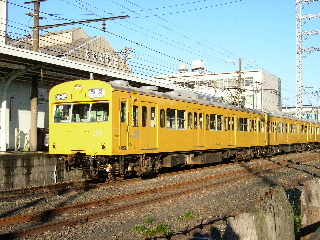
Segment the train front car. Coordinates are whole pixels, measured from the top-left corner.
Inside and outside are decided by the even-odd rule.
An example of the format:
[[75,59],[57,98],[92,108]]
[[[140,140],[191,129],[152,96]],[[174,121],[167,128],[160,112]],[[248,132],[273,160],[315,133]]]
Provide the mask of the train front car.
[[50,154],[54,154],[65,160],[66,167],[70,169],[74,167],[78,167],[82,169],[84,174],[90,177],[96,177],[102,175],[107,175],[111,168],[107,158],[103,156],[112,155],[112,125],[111,121],[112,117],[112,113],[111,109],[112,103],[112,88],[108,83],[101,81],[79,80],[60,84],[54,87],[50,92],[50,143],[49,150]]

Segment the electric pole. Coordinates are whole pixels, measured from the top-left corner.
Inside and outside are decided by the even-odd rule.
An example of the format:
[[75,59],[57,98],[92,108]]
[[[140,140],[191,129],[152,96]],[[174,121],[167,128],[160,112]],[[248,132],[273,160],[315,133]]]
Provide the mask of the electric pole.
[[301,14],[306,4],[317,2],[320,0],[296,0],[296,115],[298,118],[302,118],[303,96],[304,89],[303,84],[303,61],[307,54],[311,54],[309,53],[316,51],[320,51],[320,47],[316,47],[304,48],[303,43],[309,36],[316,35],[320,35],[320,30],[303,31],[303,25],[308,21],[316,18],[320,18],[320,13],[308,14]]
[[238,61],[239,63],[239,70],[235,72],[238,73],[237,87],[235,88],[236,90],[235,104],[236,106],[240,106],[240,102],[242,90],[242,77],[241,79],[242,71],[242,63],[243,59],[241,58],[237,59],[239,60],[228,60],[225,62],[229,61],[233,62]]
[[242,94],[244,91],[243,87],[242,74],[242,62],[245,61],[250,61],[254,59],[251,59],[247,60],[240,58],[236,60],[228,60],[225,62],[232,61],[230,62],[234,62],[238,61],[239,63],[239,70],[235,72],[238,74],[237,87],[235,88],[236,90],[236,94],[235,105],[240,106],[241,106],[241,98]]

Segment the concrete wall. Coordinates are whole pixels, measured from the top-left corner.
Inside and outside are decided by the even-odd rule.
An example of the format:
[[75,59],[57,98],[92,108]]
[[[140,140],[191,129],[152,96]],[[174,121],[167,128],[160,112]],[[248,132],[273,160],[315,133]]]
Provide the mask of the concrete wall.
[[261,203],[256,205],[251,209],[249,211],[228,219],[229,224],[226,229],[223,240],[234,240],[238,239],[263,240],[295,240],[294,229],[294,215],[293,210],[282,187],[276,187],[273,192],[270,198],[264,199]]
[[65,171],[64,162],[59,160],[54,156],[48,154],[42,153],[17,153],[12,154],[6,154],[0,155],[0,190],[14,189],[21,188],[54,184],[60,182],[77,181],[81,180],[82,172],[78,170],[72,171],[69,172]]
[[[6,93],[7,106],[6,117],[6,139],[7,149],[12,150],[28,150],[29,146],[29,135],[31,123],[31,106],[30,97],[31,87],[30,83],[13,81],[10,85]],[[38,128],[49,128],[48,110],[49,112],[48,97],[48,89],[39,88],[38,115],[38,122],[37,124]],[[2,97],[2,93],[0,93],[0,97]],[[1,113],[1,107],[0,110]]]

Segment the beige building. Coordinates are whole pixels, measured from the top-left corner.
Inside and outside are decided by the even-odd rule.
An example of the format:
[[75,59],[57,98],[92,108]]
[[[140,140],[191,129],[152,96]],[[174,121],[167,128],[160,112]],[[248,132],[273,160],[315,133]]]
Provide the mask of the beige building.
[[[71,60],[116,70],[121,72],[132,73],[131,69],[126,62],[127,59],[128,49],[124,49],[118,53],[103,36],[89,37],[82,28],[75,28],[66,30],[42,34],[40,34],[39,41],[39,52]],[[8,45],[24,49],[32,50],[32,36],[22,38],[9,40]]]
[[209,73],[202,67],[194,69],[194,67],[191,72],[185,68],[180,66],[180,72],[176,74],[166,75],[158,77],[157,79],[162,79],[166,81],[190,88],[199,90],[203,93],[212,95],[221,100],[227,103],[252,109],[255,109],[265,111],[281,111],[281,79],[264,70],[241,71],[241,73],[236,72],[214,73]]

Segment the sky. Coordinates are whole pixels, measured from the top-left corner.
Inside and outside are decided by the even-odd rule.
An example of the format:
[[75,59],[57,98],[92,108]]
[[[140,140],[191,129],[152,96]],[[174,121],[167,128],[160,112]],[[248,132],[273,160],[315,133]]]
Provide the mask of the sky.
[[[129,15],[131,18],[107,21],[107,33],[99,30],[102,26],[101,22],[50,29],[45,31],[56,31],[76,27],[82,27],[90,37],[103,35],[117,51],[126,48],[130,48],[132,52],[132,58],[128,60],[136,75],[147,77],[154,77],[166,74],[177,73],[181,62],[187,63],[190,69],[192,60],[204,60],[207,72],[226,72],[238,70],[238,62],[233,60],[243,59],[243,70],[254,70],[263,69],[276,76],[282,80],[282,96],[283,106],[294,106],[296,101],[296,17],[295,0],[161,0],[155,1],[141,0],[48,0],[41,3],[41,16],[47,18],[40,21],[40,25],[44,25],[107,17]],[[318,94],[320,90],[320,52],[313,52],[304,57],[304,82],[305,90],[304,105],[312,104],[316,106],[320,106],[320,100]],[[33,19],[24,13],[33,12],[33,4],[24,4],[25,0],[9,0],[9,33],[14,39],[30,34]],[[320,18],[307,21],[303,27],[303,31],[320,30]],[[306,4],[302,14],[320,13],[320,2]],[[320,36],[309,36],[304,43],[304,47],[320,47]]]

